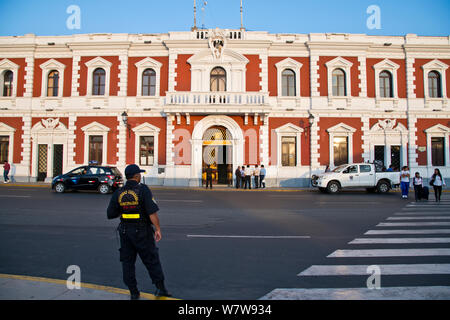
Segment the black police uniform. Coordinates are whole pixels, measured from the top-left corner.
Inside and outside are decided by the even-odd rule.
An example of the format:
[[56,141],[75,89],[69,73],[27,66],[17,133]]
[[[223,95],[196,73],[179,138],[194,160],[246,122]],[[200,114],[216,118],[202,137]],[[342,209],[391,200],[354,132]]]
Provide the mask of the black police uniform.
[[118,228],[121,246],[120,251],[120,259],[123,269],[123,279],[130,291],[132,295],[139,295],[135,274],[135,264],[138,253],[148,271],[153,283],[158,287],[164,286],[164,276],[158,253],[154,238],[154,232],[149,215],[157,212],[159,209],[152,196],[150,189],[145,185],[140,184],[136,181],[128,180],[123,188],[116,191],[113,195],[107,210],[107,215],[108,219],[112,219],[120,217],[121,222]]

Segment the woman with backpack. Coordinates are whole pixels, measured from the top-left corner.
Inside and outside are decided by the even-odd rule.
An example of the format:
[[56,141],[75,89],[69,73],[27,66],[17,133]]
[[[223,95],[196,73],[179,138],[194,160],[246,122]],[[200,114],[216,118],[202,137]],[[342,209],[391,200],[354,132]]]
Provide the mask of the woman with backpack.
[[435,171],[430,181],[430,185],[432,185],[434,189],[436,202],[440,202],[442,191],[442,187],[446,185],[444,180],[441,174],[439,169],[435,169]]
[[417,173],[416,171],[415,176],[413,179],[413,184],[415,192],[415,201],[417,202],[421,200],[423,192],[423,180],[418,171]]

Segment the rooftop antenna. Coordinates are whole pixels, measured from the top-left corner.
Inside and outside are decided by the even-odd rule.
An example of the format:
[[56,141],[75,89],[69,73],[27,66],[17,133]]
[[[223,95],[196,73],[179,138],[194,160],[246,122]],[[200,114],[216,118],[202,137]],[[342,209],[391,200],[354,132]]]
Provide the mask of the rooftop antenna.
[[205,0],[203,1],[203,5],[201,9],[202,11],[202,29],[205,29],[205,23],[204,25],[205,15],[205,8],[208,2]]
[[240,3],[240,11],[241,23],[241,27],[242,31],[244,29],[243,22],[243,0],[241,0]]
[[192,29],[193,30],[197,30],[197,25],[196,12],[197,14],[196,0],[194,0],[194,25]]

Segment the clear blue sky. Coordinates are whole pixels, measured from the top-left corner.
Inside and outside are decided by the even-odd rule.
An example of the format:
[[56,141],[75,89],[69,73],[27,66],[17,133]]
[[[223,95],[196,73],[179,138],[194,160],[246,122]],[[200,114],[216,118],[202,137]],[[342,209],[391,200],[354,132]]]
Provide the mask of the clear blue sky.
[[[249,30],[268,31],[272,33],[319,33],[324,32],[335,33],[363,33],[371,35],[404,35],[408,33],[435,36],[450,36],[450,0],[312,0],[308,1],[296,0],[244,0],[244,26]],[[169,31],[187,31],[193,26],[193,0],[47,0],[0,0],[0,35],[23,35],[29,33],[40,35],[64,35],[78,33],[165,33]],[[205,28],[240,28],[239,0],[208,0],[204,16]],[[81,10],[81,30],[70,30],[65,26],[69,15],[65,10],[71,5],[78,5]],[[370,5],[378,5],[381,10],[381,30],[368,30],[366,23],[369,16],[366,11]],[[198,26],[202,26],[202,16],[201,5],[204,0],[197,0],[198,10]]]

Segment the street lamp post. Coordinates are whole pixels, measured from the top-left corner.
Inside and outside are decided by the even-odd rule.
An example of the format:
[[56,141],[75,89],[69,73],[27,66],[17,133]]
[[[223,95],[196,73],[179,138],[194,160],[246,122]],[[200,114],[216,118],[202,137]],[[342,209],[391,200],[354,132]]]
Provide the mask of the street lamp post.
[[309,124],[308,128],[309,134],[309,142],[310,156],[309,175],[309,181],[310,181],[309,185],[311,188],[312,170],[312,127],[314,123],[315,119],[314,115],[310,113],[308,118]]

